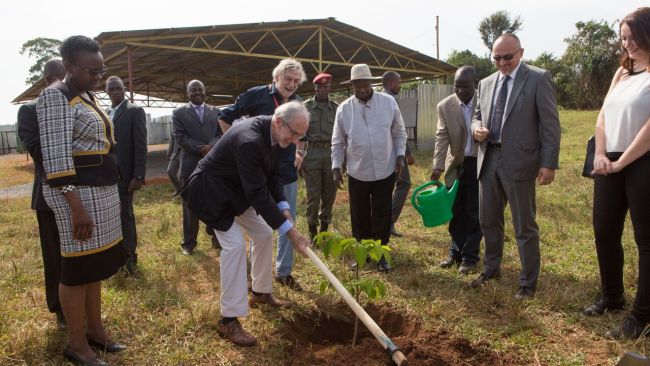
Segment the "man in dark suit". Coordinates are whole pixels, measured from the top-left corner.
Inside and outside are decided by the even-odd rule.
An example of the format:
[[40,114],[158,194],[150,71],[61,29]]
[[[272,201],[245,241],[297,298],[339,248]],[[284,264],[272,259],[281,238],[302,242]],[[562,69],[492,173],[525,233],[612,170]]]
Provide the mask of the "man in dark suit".
[[172,131],[170,135],[170,139],[166,155],[169,160],[167,168],[167,173],[169,177],[171,182],[175,189],[173,196],[176,196],[180,190],[182,186],[180,180],[179,175],[181,148],[176,142]]
[[[173,110],[172,120],[175,142],[181,147],[180,166],[179,176],[183,186],[185,184],[199,162],[217,142],[221,131],[218,122],[219,109],[205,103],[205,88],[202,82],[198,80],[193,80],[188,83],[187,92],[190,102],[184,106]],[[187,202],[183,199],[183,241],[181,245],[184,254],[188,255],[192,253],[196,246],[199,223],[198,219],[187,206]],[[213,235],[212,242],[214,247],[220,247],[217,239]]]
[[[304,255],[309,242],[294,226],[278,168],[281,150],[299,141],[307,132],[309,121],[309,114],[301,102],[293,101],[281,105],[276,109],[273,116],[259,116],[247,119],[233,126],[199,164],[181,193],[189,208],[210,228],[214,230],[222,246],[220,266],[221,294],[220,302],[222,318],[218,324],[218,332],[238,346],[254,346],[257,339],[243,329],[237,318],[246,316],[250,307],[265,304],[275,307],[286,306],[288,302],[276,298],[273,294],[273,228],[289,238],[295,250]],[[246,244],[244,233],[251,239],[251,261],[252,295],[248,301]]]
[[451,238],[451,245],[448,257],[439,264],[443,269],[458,265],[460,274],[467,274],[474,269],[479,260],[480,244],[482,237],[479,220],[479,195],[477,175],[477,145],[473,140],[471,133],[471,124],[476,104],[474,96],[477,85],[477,72],[472,66],[462,66],[456,72],[454,80],[455,93],[446,98],[438,104],[438,125],[436,134],[435,147],[431,180],[439,180],[441,173],[445,172],[444,178],[446,186],[451,187],[455,180],[459,181],[457,194],[453,206],[453,215],[448,228]]
[[[45,284],[46,300],[49,311],[56,314],[59,328],[63,329],[66,325],[59,300],[58,291],[60,279],[61,267],[60,241],[54,214],[45,201],[42,193],[43,169],[42,156],[40,142],[40,132],[36,109],[37,98],[19,107],[17,119],[17,132],[20,139],[34,161],[34,181],[32,195],[31,208],[36,211],[43,261]],[[53,59],[46,62],[43,72],[47,85],[64,80],[66,73],[62,61],[58,59]]]
[[503,255],[504,235],[504,211],[506,203],[510,204],[514,229],[522,267],[519,278],[519,289],[515,296],[518,300],[534,297],[540,269],[539,229],[536,222],[535,179],[541,186],[553,182],[558,163],[560,143],[560,129],[556,97],[550,72],[520,62],[523,55],[523,49],[517,36],[505,33],[494,42],[492,58],[499,71],[480,81],[477,97],[477,108],[472,125],[473,138],[480,143],[478,155],[479,199],[479,214],[481,227],[485,240],[485,256],[483,273],[471,283],[471,287],[478,287],[491,279],[500,277],[500,266]]
[[106,92],[111,101],[111,106],[107,112],[113,123],[116,142],[116,155],[121,177],[118,183],[118,188],[121,206],[121,215],[120,215],[124,246],[126,253],[125,268],[127,275],[134,275],[137,264],[137,233],[133,205],[134,192],[140,189],[144,183],[145,177],[147,150],[147,140],[146,117],[144,109],[129,102],[125,97],[125,90],[123,80],[116,76],[110,76],[106,82]]

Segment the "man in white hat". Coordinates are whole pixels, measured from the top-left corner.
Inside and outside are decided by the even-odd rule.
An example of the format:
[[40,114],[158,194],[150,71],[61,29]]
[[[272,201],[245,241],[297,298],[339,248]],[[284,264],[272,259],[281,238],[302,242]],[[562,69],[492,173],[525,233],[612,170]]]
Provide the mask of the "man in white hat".
[[[391,216],[391,199],[396,177],[401,175],[405,165],[404,157],[407,137],[402,117],[396,101],[391,96],[373,91],[372,81],[381,77],[372,77],[368,64],[357,64],[352,67],[350,80],[343,83],[351,83],[355,94],[342,102],[337,110],[332,138],[332,166],[334,181],[338,188],[342,188],[342,165],[346,160],[348,178],[351,221],[353,235],[357,240],[368,239],[381,240],[382,244],[388,244],[390,236]],[[380,272],[387,272],[391,270],[390,266],[383,257],[377,266]]]

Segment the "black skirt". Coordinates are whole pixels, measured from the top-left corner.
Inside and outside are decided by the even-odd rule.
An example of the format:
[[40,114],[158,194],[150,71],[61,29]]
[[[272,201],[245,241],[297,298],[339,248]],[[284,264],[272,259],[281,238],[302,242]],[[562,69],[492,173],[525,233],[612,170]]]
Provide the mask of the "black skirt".
[[62,257],[60,283],[67,286],[78,286],[101,281],[114,275],[125,262],[125,255],[122,240],[119,243],[106,250],[88,255],[71,257]]

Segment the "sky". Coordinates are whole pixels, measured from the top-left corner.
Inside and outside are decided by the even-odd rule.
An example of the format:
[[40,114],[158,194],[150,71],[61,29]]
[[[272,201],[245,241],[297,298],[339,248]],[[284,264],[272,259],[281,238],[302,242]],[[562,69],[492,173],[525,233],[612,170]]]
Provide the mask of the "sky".
[[[518,34],[522,42],[525,58],[534,59],[544,51],[561,57],[566,47],[564,39],[576,33],[575,22],[602,19],[611,24],[640,6],[648,6],[647,1],[631,0],[604,1],[600,0],[551,0],[533,1],[492,0],[438,1],[412,0],[390,1],[382,0],[368,1],[342,0],[291,2],[285,3],[267,0],[211,1],[195,0],[191,2],[135,0],[117,0],[97,2],[31,0],[6,3],[0,14],[0,44],[5,72],[1,79],[5,85],[0,91],[0,125],[15,123],[18,107],[10,102],[28,87],[25,83],[29,67],[35,62],[26,56],[20,56],[19,51],[24,42],[39,37],[62,39],[77,33],[92,37],[108,31],[166,28],[280,21],[299,19],[318,19],[330,17],[436,58],[435,18],[439,16],[439,39],[440,59],[445,60],[451,51],[468,49],[477,55],[485,55],[488,50],[483,44],[477,29],[482,19],[497,11],[506,10],[511,17],[520,16],[524,27]],[[153,117],[170,111],[148,109]]]

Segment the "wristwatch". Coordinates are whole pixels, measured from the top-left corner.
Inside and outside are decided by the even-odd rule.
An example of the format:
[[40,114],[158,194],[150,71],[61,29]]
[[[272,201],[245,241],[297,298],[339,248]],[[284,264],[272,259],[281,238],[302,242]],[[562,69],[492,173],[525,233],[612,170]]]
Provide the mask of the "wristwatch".
[[136,179],[140,181],[144,181],[144,177],[140,176],[137,176]]

